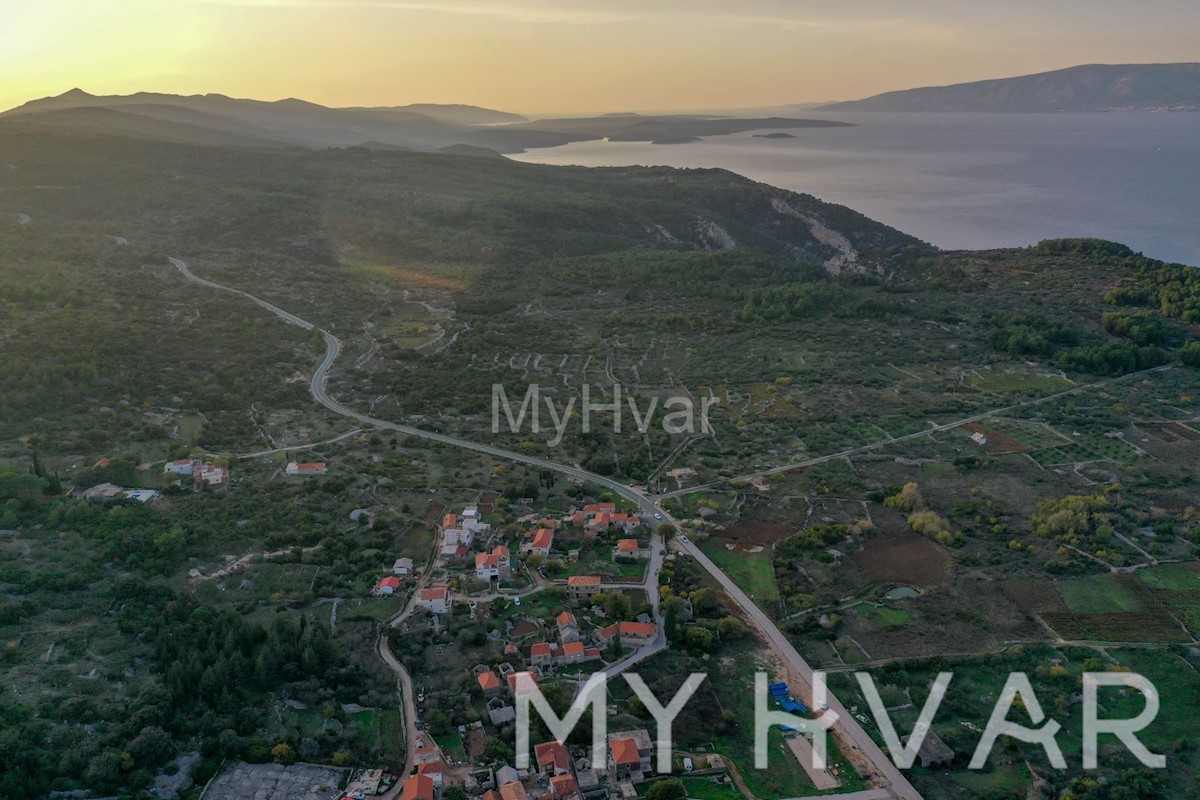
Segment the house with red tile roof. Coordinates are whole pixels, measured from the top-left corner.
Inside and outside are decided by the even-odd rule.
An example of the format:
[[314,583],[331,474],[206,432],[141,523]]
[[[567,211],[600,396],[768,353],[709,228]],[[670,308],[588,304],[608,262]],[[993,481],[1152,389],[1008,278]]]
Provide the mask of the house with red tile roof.
[[558,661],[563,664],[577,664],[600,659],[601,655],[600,650],[596,648],[587,648],[583,642],[577,641],[564,644],[558,655]]
[[614,623],[598,631],[597,635],[602,643],[607,643],[618,637],[622,646],[637,648],[653,642],[657,634],[657,624],[626,621]]
[[647,623],[628,621],[623,621],[619,624],[622,643],[628,645],[636,647],[652,642],[657,634],[657,627],[655,623]]
[[574,800],[579,797],[577,784],[575,778],[569,774],[562,774],[550,777],[550,784],[552,796],[555,800]]
[[307,463],[289,462],[286,467],[286,474],[296,476],[323,475],[327,473],[327,466],[325,462],[311,462]]
[[553,544],[554,536],[553,530],[546,528],[538,528],[527,535],[521,546],[522,553],[529,555],[539,555],[544,558],[549,556]]
[[542,667],[550,665],[553,661],[555,656],[554,648],[552,644],[547,642],[540,642],[532,645],[530,650],[529,663],[534,666]]
[[564,775],[569,774],[571,770],[571,759],[563,743],[557,740],[553,740],[535,745],[535,758],[538,772],[549,776]]
[[507,680],[510,694],[515,698],[528,693],[538,685],[536,676],[533,672],[527,671],[515,672],[507,676]]
[[441,789],[443,785],[443,765],[441,761],[422,764],[417,768],[417,774],[426,776],[432,780],[435,789]]
[[433,614],[444,614],[449,612],[451,603],[450,593],[448,588],[444,586],[435,586],[421,590],[418,600],[418,605]]
[[581,597],[588,598],[602,591],[600,576],[592,575],[584,575],[582,576],[570,576],[567,581],[568,594],[573,600]]
[[484,580],[499,579],[507,578],[511,572],[511,555],[509,549],[503,545],[499,545],[490,553],[478,553],[475,558],[475,568],[477,577]]
[[609,740],[609,761],[610,767],[616,770],[619,774],[623,773],[627,774],[633,771],[640,771],[641,759],[636,742],[631,738],[615,738]]
[[650,554],[649,549],[643,549],[637,539],[628,538],[624,538],[619,540],[613,551],[613,555],[614,559],[619,558],[640,560],[648,558]]
[[434,784],[432,779],[427,775],[423,775],[418,773],[407,779],[403,785],[402,800],[434,800]]
[[609,734],[609,755],[608,759],[610,774],[618,780],[627,778],[635,782],[640,781],[645,773],[650,772],[650,763],[653,752],[653,742],[648,732],[644,730],[633,730]]
[[566,610],[560,613],[556,619],[560,640],[563,643],[574,642],[579,640],[578,622],[575,616]]
[[377,584],[375,588],[375,594],[381,596],[390,596],[400,589],[401,583],[400,578],[393,576],[388,576],[381,579]]
[[491,670],[487,670],[479,675],[477,679],[481,689],[485,697],[492,697],[499,693],[502,689],[502,684],[497,674]]
[[463,544],[444,544],[439,551],[439,556],[444,560],[463,560],[470,552],[469,547]]
[[522,783],[514,782],[503,785],[498,790],[501,800],[528,800],[528,794]]

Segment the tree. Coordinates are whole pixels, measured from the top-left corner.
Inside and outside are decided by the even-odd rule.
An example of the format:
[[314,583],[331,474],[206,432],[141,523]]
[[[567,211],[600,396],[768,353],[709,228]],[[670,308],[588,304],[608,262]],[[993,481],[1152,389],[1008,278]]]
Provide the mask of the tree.
[[645,800],[686,800],[687,796],[687,791],[680,781],[673,779],[667,779],[656,782],[647,789],[645,796]]
[[296,753],[290,744],[284,743],[280,743],[271,748],[271,757],[275,762],[286,765],[295,763],[296,759]]
[[488,737],[484,745],[481,756],[485,763],[500,761],[507,763],[511,762],[515,757],[515,751],[507,742],[495,737]]
[[746,626],[737,618],[730,616],[719,620],[717,624],[717,631],[722,641],[729,642],[738,640],[744,637],[747,632]]
[[425,716],[426,725],[430,733],[435,737],[448,733],[452,726],[450,717],[443,711],[439,709],[435,709]]
[[685,640],[689,649],[704,652],[710,651],[715,646],[716,638],[712,631],[706,628],[700,627],[691,627],[686,630]]

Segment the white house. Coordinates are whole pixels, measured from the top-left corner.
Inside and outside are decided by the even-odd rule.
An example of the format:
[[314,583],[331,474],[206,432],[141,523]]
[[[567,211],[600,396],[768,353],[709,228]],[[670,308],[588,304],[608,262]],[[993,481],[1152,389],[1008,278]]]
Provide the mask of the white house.
[[324,475],[328,471],[325,462],[317,462],[305,463],[289,462],[286,468],[287,475],[297,475],[301,476],[312,475]]
[[503,545],[499,545],[490,553],[480,553],[476,555],[475,566],[477,577],[484,580],[507,578],[510,573],[511,566],[509,549]]
[[440,587],[433,587],[422,590],[419,597],[419,605],[426,610],[434,614],[444,614],[449,612],[450,608],[450,593],[447,587],[442,586]]
[[442,533],[442,543],[443,547],[453,545],[460,545],[470,548],[474,542],[475,534],[471,529],[454,527],[445,529]]
[[194,463],[191,458],[167,462],[164,468],[164,473],[169,473],[186,476],[192,476],[194,468]]

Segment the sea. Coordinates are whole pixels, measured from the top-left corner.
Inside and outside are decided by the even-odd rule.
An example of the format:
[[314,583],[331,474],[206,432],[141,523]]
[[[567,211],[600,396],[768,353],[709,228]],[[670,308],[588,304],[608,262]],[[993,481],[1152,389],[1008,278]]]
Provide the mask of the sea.
[[756,180],[844,205],[944,249],[979,249],[1029,245],[1046,238],[1095,237],[1121,242],[1153,258],[1200,266],[1200,113],[1101,113],[1021,114],[999,113],[807,113],[793,116],[849,122],[855,127],[787,130],[796,138],[762,138],[769,130],[670,144],[593,141],[532,150],[512,158],[535,163],[592,166],[661,165],[686,168],[724,168]]

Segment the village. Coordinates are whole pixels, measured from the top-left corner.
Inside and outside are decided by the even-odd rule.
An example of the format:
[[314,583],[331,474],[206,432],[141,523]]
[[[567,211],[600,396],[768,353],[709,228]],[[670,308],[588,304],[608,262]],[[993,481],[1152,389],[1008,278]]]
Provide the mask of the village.
[[[375,583],[373,593],[380,598],[408,597],[386,626],[380,651],[414,701],[405,703],[405,732],[409,738],[405,768],[398,777],[377,769],[360,772],[334,800],[359,800],[375,794],[406,800],[571,800],[637,797],[662,777],[652,766],[653,731],[640,727],[608,732],[605,769],[595,770],[587,742],[558,742],[534,721],[529,769],[518,769],[512,745],[519,695],[536,685],[554,706],[570,700],[589,677],[600,671],[610,678],[667,648],[660,598],[671,597],[675,625],[692,626],[697,614],[690,601],[660,585],[661,570],[681,558],[640,517],[611,502],[586,503],[554,518],[529,513],[509,525],[492,525],[476,505],[442,515],[426,562],[403,556]],[[737,769],[719,753],[676,753],[674,770],[738,796],[731,773]],[[781,729],[792,756],[801,763],[812,754],[807,737]],[[818,790],[841,786],[838,770],[809,771]],[[795,711],[789,695],[772,700],[777,707]]]
[[[495,748],[487,743],[512,732],[519,692],[557,680],[576,681],[595,671],[609,669],[662,640],[649,598],[651,535],[637,515],[619,511],[614,502],[587,504],[558,519],[528,515],[517,520],[521,532],[513,538],[484,521],[477,506],[443,515],[430,562],[422,566],[407,557],[397,559],[390,573],[379,579],[374,592],[383,597],[410,590],[412,599],[391,623],[408,643],[434,642],[438,633],[454,630],[463,641],[477,621],[502,619],[503,628],[488,629],[472,652],[474,664],[459,667],[471,678],[454,682],[465,689],[478,720],[457,730],[463,759],[451,756],[439,746],[431,730],[450,705],[433,673],[424,673],[418,696],[419,713],[429,708],[428,722],[413,720],[414,741],[410,742],[411,773],[395,790],[406,800],[434,800],[450,788],[486,800],[565,799],[600,796],[610,786],[626,797],[649,770],[650,736],[644,729],[610,735],[610,769],[603,775],[592,769],[590,760],[573,758],[566,745],[554,740],[537,743],[530,770],[516,770],[514,758],[495,759]],[[359,781],[351,785],[343,796],[355,800],[372,792]],[[373,790],[387,792],[387,781],[381,777]],[[604,574],[586,574],[586,569],[604,565]],[[434,655],[441,655],[444,646],[433,644]]]

